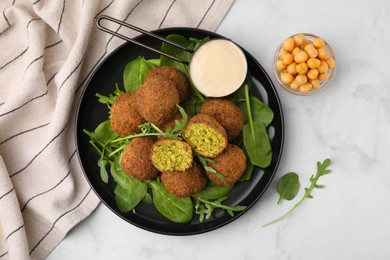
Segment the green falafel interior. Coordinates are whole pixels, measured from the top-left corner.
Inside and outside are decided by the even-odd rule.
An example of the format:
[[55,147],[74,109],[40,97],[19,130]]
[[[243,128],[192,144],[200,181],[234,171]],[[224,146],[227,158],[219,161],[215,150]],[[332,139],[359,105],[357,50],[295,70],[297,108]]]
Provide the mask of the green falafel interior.
[[158,170],[162,172],[167,171],[184,171],[188,169],[192,166],[193,159],[192,150],[189,144],[183,141],[170,139],[164,139],[157,142],[153,145],[151,159],[153,164]]
[[[199,221],[211,220],[215,208],[226,211],[229,215],[234,216],[233,212],[245,211],[246,206],[231,206],[221,203],[226,199],[231,187],[215,186],[209,182],[206,186],[207,193],[201,192],[186,198],[176,198],[166,190],[159,176],[149,181],[139,181],[126,174],[119,164],[124,149],[131,139],[144,136],[159,137],[167,138],[156,142],[153,147],[153,152],[150,159],[155,167],[160,171],[184,171],[189,168],[195,163],[193,157],[197,157],[203,167],[208,167],[207,163],[223,151],[228,144],[226,133],[221,133],[219,129],[203,123],[197,123],[190,125],[187,114],[196,115],[199,111],[199,107],[206,99],[191,85],[191,95],[189,99],[178,107],[183,119],[175,121],[175,126],[164,131],[154,124],[149,122],[139,125],[141,131],[124,137],[119,136],[111,130],[109,120],[105,120],[94,132],[83,130],[90,138],[90,143],[100,156],[98,163],[102,180],[110,185],[113,181],[116,187],[114,192],[119,210],[123,212],[135,211],[138,204],[148,197],[153,197],[153,202],[157,210],[164,216],[174,222],[181,223],[186,223],[193,220],[193,213],[199,215]],[[180,70],[188,77],[188,65],[177,62],[163,57],[150,61],[142,57],[130,61],[124,70],[124,92],[136,92],[143,83],[148,72],[156,66],[169,66]],[[246,126],[247,131],[243,133],[244,145],[249,136],[254,139],[255,143],[250,150],[255,154],[262,142],[254,132],[258,116],[257,110],[254,106],[258,103],[250,104],[251,100],[246,96],[241,101],[240,107],[252,108],[252,112],[247,108],[245,115],[250,118]],[[192,38],[188,39],[176,34],[166,37],[172,41],[185,45],[190,49],[195,49],[209,39],[198,39]],[[106,96],[97,93],[100,102],[106,105],[110,109],[116,97],[123,92],[117,84],[114,92]],[[190,60],[192,55],[169,45],[163,44],[162,48],[164,52]],[[270,154],[267,146],[263,154]],[[218,194],[218,196],[210,196],[206,194]],[[253,165],[259,166],[254,160]],[[252,160],[251,153],[248,159]],[[241,105],[245,102],[246,106]]]

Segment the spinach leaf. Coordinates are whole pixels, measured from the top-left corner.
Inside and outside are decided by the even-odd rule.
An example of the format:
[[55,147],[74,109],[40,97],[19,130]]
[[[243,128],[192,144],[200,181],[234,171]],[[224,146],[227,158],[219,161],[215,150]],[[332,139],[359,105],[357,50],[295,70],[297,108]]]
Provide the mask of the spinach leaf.
[[117,183],[114,193],[116,196],[116,201],[119,208],[121,212],[127,212],[135,208],[145,197],[147,193],[147,189],[148,187],[146,183],[137,180],[131,177],[124,172],[120,165],[120,160],[121,156],[118,156],[115,162],[111,163],[110,172],[114,179]]
[[264,123],[266,127],[267,126],[272,122],[274,115],[272,110],[266,105],[257,98],[251,95],[250,100],[250,101],[252,116],[253,121],[259,123]]
[[251,179],[252,174],[254,166],[253,165],[251,161],[248,157],[247,155],[247,161],[246,159],[247,166],[243,174],[240,178],[239,180],[242,181],[246,181]]
[[[272,150],[266,128],[267,124],[270,122],[269,120],[273,118],[273,112],[270,110],[272,113],[272,118],[271,117],[268,110],[263,108],[262,103],[257,98],[255,99],[250,98],[249,93],[249,87],[246,83],[244,87],[245,93],[245,97],[247,112],[248,122],[244,125],[243,130],[243,140],[246,151],[253,165],[265,168],[269,166],[271,162],[272,158]],[[264,120],[260,115],[265,111],[267,111],[267,116]],[[251,100],[255,100],[255,104],[254,102],[253,106]],[[262,109],[258,108],[258,106],[262,106]]]
[[[189,62],[192,56],[192,54],[188,52],[171,45],[164,42],[161,47],[161,51],[183,60]],[[173,67],[178,69],[188,76],[189,76],[188,67],[187,65],[171,59],[167,57],[161,55],[160,60],[160,65],[163,66],[168,66]],[[166,39],[179,44],[187,48],[191,46],[191,45],[190,41],[186,38],[180,35],[176,34],[171,34],[166,37]]]
[[153,193],[153,201],[155,206],[160,213],[166,217],[174,222],[179,223],[185,223],[189,222],[192,218],[193,214],[193,209],[194,205],[190,197],[182,198],[178,198],[169,193],[161,182],[156,180],[154,180],[149,183],[152,189]]
[[145,78],[147,74],[151,69],[155,67],[155,65],[151,62],[146,61],[143,57],[138,57],[138,58],[128,63],[125,68],[123,74],[123,78],[125,90],[128,92],[133,92],[137,90],[144,82]]
[[195,43],[195,45],[193,47],[194,52],[196,50],[203,44],[210,40],[210,37],[208,36],[203,39],[199,39],[191,37],[190,36],[190,41]]
[[233,185],[223,186],[219,186],[211,182],[208,182],[207,184],[202,190],[195,194],[193,196],[197,198],[201,198],[206,200],[213,199],[217,199],[222,197],[229,193],[230,191],[233,187]]
[[279,205],[282,199],[290,200],[294,199],[296,195],[298,192],[300,186],[299,177],[296,173],[292,172],[289,172],[281,177],[278,181],[276,187],[277,192],[279,193],[280,197],[277,203]]
[[271,162],[272,158],[272,151],[266,127],[264,123],[253,122],[253,129],[249,124],[245,124],[243,128],[243,140],[246,151],[253,165],[265,168],[269,166]]
[[112,130],[110,120],[106,120],[98,125],[96,128],[94,132],[95,138],[99,139],[100,142],[105,143],[109,142],[111,140],[117,136],[117,134]]
[[129,184],[130,182],[132,186],[131,188],[120,186],[122,185],[118,184],[117,185],[114,191],[115,196],[118,207],[121,212],[128,212],[135,208],[145,197],[147,190],[147,185],[144,183],[137,181],[133,180],[134,182],[129,181]]

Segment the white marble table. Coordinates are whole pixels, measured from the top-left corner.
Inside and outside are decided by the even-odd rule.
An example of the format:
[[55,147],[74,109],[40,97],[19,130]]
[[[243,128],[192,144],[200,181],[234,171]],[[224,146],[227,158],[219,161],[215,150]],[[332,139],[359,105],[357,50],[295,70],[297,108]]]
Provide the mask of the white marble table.
[[[237,0],[217,31],[237,42],[250,52],[272,76],[272,59],[275,48],[286,37],[297,32],[311,32],[322,36],[333,46],[337,59],[337,72],[329,88],[315,96],[301,97],[290,94],[277,87],[284,110],[286,131],[284,152],[277,174],[266,193],[252,209],[235,221],[217,230],[199,235],[183,237],[165,236],[146,231],[126,223],[102,205],[86,220],[74,228],[65,239],[50,255],[49,259],[265,259],[390,259],[390,77],[390,4],[388,0],[368,1],[314,1]],[[278,195],[275,190],[276,179],[288,171],[299,172],[302,186],[309,186],[309,177],[315,173],[315,163],[328,157],[332,159],[332,174],[322,178],[320,182],[326,185],[325,189],[313,191],[314,199],[306,201],[290,216],[266,228],[262,228],[263,224],[288,210],[303,194],[303,187],[295,200],[276,205]]]

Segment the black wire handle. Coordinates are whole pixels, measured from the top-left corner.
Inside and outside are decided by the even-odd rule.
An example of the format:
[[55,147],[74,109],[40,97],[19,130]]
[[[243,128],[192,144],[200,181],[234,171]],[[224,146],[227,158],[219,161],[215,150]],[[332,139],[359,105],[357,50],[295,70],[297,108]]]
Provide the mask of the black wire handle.
[[160,36],[142,29],[133,25],[124,22],[111,17],[104,15],[100,15],[96,20],[96,26],[101,30],[113,35],[122,39],[130,42],[147,49],[174,60],[188,65],[188,61],[186,61],[161,51],[139,42],[133,39],[111,30],[101,25],[101,20],[107,20],[114,23],[119,24],[128,28],[150,36],[154,38],[169,44],[182,50],[192,53],[194,51],[174,42],[168,40]]

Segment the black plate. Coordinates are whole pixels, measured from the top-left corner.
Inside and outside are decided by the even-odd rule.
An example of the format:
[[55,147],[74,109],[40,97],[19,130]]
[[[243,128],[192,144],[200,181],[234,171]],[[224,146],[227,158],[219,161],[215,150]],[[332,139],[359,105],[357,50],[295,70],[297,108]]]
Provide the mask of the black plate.
[[[229,223],[243,214],[256,203],[269,185],[276,171],[282,152],[284,136],[284,129],[282,109],[276,90],[270,78],[262,67],[249,53],[244,50],[248,63],[248,68],[252,76],[251,95],[256,96],[270,107],[274,113],[274,119],[269,128],[270,139],[273,151],[273,158],[270,166],[265,169],[255,168],[251,180],[237,183],[230,193],[228,198],[224,203],[231,205],[247,205],[247,210],[236,214],[232,217],[222,210],[216,210],[211,218],[200,223],[196,214],[190,223],[182,224],[173,223],[160,214],[152,204],[140,203],[136,208],[136,213],[121,213],[116,205],[114,193],[115,184],[111,177],[108,185],[101,181],[97,164],[99,156],[89,143],[89,137],[83,133],[83,129],[94,130],[97,125],[108,118],[108,110],[106,106],[98,102],[95,93],[106,95],[114,91],[116,82],[123,90],[123,71],[127,63],[139,56],[143,56],[147,59],[160,57],[155,53],[130,43],[125,43],[110,54],[93,73],[81,97],[76,118],[76,140],[79,159],[86,177],[93,189],[107,207],[127,222],[139,227],[153,232],[171,235],[193,235],[213,230]],[[203,30],[188,28],[170,28],[154,31],[157,35],[165,36],[176,33],[187,37],[203,38],[207,36],[214,38],[224,38],[220,35]],[[140,41],[156,48],[160,48],[161,42],[143,34],[136,38]]]

